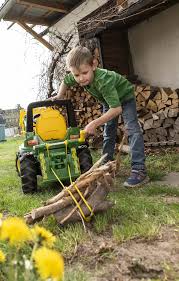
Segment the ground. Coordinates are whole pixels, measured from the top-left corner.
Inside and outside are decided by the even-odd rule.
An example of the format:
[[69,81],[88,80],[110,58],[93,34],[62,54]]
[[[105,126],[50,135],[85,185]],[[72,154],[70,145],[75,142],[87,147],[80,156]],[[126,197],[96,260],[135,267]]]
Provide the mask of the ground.
[[[64,227],[58,226],[53,217],[44,218],[39,224],[49,230],[55,235],[57,239],[55,247],[64,257],[65,263],[65,276],[64,281],[167,281],[179,281],[179,148],[154,150],[149,148],[146,160],[148,173],[152,181],[141,188],[127,189],[123,187],[123,183],[130,173],[130,160],[128,156],[121,155],[121,166],[113,188],[109,195],[109,200],[113,202],[114,206],[106,212],[98,215],[89,223],[87,223],[85,228],[81,222]],[[56,195],[59,191],[59,187],[44,185],[39,182],[38,193],[30,195],[24,195],[21,191],[21,183],[19,178],[16,173],[14,161],[18,145],[22,144],[22,139],[11,139],[4,143],[0,144],[0,168],[1,172],[0,185],[0,212],[5,216],[17,216],[22,217],[33,209],[41,206],[43,202]],[[7,252],[7,256],[12,252],[7,248],[5,243],[1,243],[0,248]],[[30,255],[31,251],[28,245],[24,250],[25,254]],[[0,274],[0,281],[8,280],[8,278],[2,278]],[[19,273],[23,273],[19,262]],[[94,154],[94,160],[101,154]],[[18,277],[18,281],[25,280]],[[30,281],[36,281],[32,277]]]
[[179,280],[179,240],[178,233],[179,229],[171,226],[162,228],[157,238],[148,240],[142,239],[135,239],[119,245],[108,237],[92,236],[92,240],[76,248],[76,252],[70,262],[72,267],[75,263],[83,264],[83,270],[91,270],[95,268],[95,273],[92,273],[92,277],[91,280],[96,281],[122,281],[155,280]]
[[[83,271],[90,272],[89,281],[137,281],[141,280],[154,281],[179,281],[179,229],[176,225],[170,226],[162,226],[157,236],[151,237],[148,239],[143,238],[141,239],[135,239],[119,244],[112,238],[110,233],[106,232],[105,235],[94,235],[94,232],[91,232],[91,239],[84,243],[80,244],[76,247],[74,255],[69,258],[68,263],[72,268],[79,265]],[[172,188],[179,188],[179,173],[175,172],[171,172],[156,183],[159,185],[169,186]],[[163,200],[168,204],[179,203],[179,197],[173,196],[163,196]],[[87,231],[90,232],[90,227],[89,225]],[[113,192],[117,192],[115,188]]]

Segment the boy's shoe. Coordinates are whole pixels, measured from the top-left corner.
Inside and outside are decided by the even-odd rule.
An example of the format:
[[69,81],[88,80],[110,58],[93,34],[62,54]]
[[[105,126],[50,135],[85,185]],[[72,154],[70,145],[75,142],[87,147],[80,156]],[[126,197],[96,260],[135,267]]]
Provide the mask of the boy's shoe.
[[124,182],[124,186],[127,187],[138,187],[148,182],[149,182],[149,177],[147,175],[146,171],[140,170],[132,170],[131,173],[130,177]]

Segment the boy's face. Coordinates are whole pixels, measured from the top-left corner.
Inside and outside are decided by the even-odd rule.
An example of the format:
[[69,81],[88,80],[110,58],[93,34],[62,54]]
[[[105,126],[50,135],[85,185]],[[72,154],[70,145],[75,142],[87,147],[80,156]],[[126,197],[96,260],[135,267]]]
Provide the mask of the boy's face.
[[86,64],[82,64],[79,68],[79,69],[74,67],[70,67],[70,70],[74,77],[77,83],[81,86],[86,86],[93,82],[94,76],[94,72],[96,68],[96,66],[94,62],[93,65]]

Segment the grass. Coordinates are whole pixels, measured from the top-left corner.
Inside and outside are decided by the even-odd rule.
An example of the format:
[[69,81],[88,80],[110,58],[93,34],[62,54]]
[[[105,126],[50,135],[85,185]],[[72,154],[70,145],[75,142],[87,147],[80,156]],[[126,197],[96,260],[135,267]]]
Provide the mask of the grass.
[[[142,237],[148,239],[155,237],[163,225],[179,225],[179,204],[174,203],[170,204],[165,203],[162,197],[169,196],[179,197],[179,189],[166,186],[159,186],[156,182],[169,172],[174,171],[179,172],[179,154],[170,152],[160,154],[152,154],[147,157],[146,161],[148,172],[152,182],[145,187],[140,189],[127,189],[123,188],[122,183],[130,172],[130,160],[128,156],[123,156],[120,176],[116,179],[115,186],[116,192],[111,192],[109,196],[110,200],[114,203],[114,207],[105,213],[96,216],[93,220],[90,232],[85,231],[81,223],[79,223],[62,228],[57,225],[55,220],[52,215],[39,223],[54,233],[57,237],[56,248],[64,255],[67,261],[73,255],[77,246],[91,240],[91,235],[110,236],[117,244],[135,238]],[[8,139],[7,142],[0,143],[0,169],[1,173],[0,182],[0,212],[9,215],[13,215],[22,216],[33,209],[42,205],[42,202],[53,196],[59,192],[58,188],[40,185],[38,194],[32,195],[24,195],[21,191],[21,184],[15,169],[15,154],[18,149],[19,144],[23,142],[21,137],[16,139]],[[79,267],[69,268],[66,266],[65,281],[81,281],[90,279],[90,274]],[[95,160],[99,158],[99,153],[93,152],[93,156]],[[5,244],[1,243],[0,248],[5,248]]]

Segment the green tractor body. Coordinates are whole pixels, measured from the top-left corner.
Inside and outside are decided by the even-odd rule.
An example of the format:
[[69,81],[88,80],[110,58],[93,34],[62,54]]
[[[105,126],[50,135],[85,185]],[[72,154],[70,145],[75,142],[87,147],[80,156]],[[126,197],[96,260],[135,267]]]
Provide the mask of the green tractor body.
[[[86,172],[92,165],[92,158],[84,137],[84,131],[80,130],[76,125],[75,115],[70,101],[66,100],[52,102],[50,101],[45,101],[32,103],[28,106],[26,118],[27,123],[26,126],[26,131],[24,143],[19,148],[19,150],[16,156],[16,166],[21,179],[23,192],[26,193],[37,191],[37,177],[38,175],[42,176],[43,182],[69,182],[74,180],[80,176],[80,174]],[[68,127],[66,127],[65,120],[57,109],[52,108],[53,105],[66,107],[66,114],[68,118]],[[40,113],[34,116],[33,112],[34,108],[40,108]],[[34,117],[36,117],[36,121],[34,121]]]

